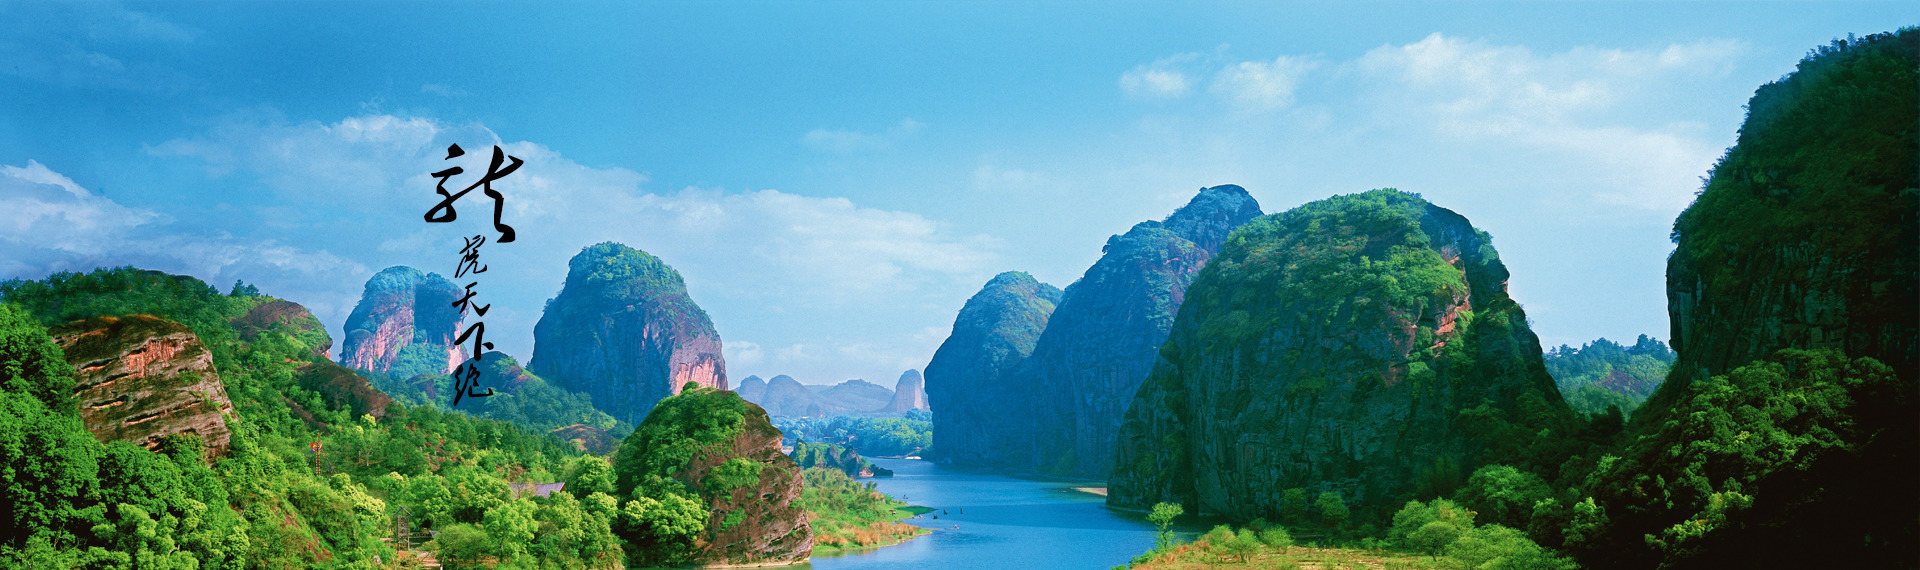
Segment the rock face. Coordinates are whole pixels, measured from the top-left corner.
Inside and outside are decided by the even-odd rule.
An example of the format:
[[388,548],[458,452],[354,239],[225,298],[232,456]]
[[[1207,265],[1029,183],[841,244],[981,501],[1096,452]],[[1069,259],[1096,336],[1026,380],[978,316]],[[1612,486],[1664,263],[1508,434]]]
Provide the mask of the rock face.
[[845,413],[874,412],[883,408],[893,400],[894,390],[860,379],[852,379],[830,386],[808,386],[817,394],[829,413]]
[[212,355],[195,334],[178,323],[146,315],[133,315],[124,317],[96,317],[53,328],[49,331],[76,372],[76,398],[81,418],[89,431],[102,441],[127,441],[155,449],[165,436],[182,433],[200,436],[212,457],[224,456],[231,440],[228,417],[235,411],[213,366]]
[[768,386],[767,381],[755,375],[751,375],[738,383],[734,390],[745,400],[765,407],[764,400]]
[[535,347],[528,369],[559,387],[589,394],[597,407],[623,421],[639,422],[659,400],[677,393],[689,382],[725,390],[727,386],[721,340],[706,313],[692,301],[679,274],[654,256],[609,241],[586,248],[570,260],[567,278],[560,293],[550,302],[534,330]]
[[376,273],[367,283],[362,297],[344,325],[345,335],[339,362],[349,368],[409,376],[422,373],[445,374],[466,358],[459,347],[452,345],[464,316],[453,305],[462,290],[437,273],[424,273],[411,267],[393,266]]
[[1232,230],[1261,214],[1256,201],[1240,186],[1229,185],[1206,188],[1163,222],[1142,222],[1124,234],[1110,238],[1100,259],[1076,282],[1068,287],[1027,363],[1015,373],[1028,385],[1053,387],[1035,393],[1034,427],[1023,432],[1033,438],[1031,458],[1011,467],[1059,476],[1105,478],[1111,471],[1115,436],[1123,416],[1168,335],[1187,288]]
[[919,370],[908,370],[900,376],[893,391],[893,398],[882,411],[891,412],[904,412],[912,410],[930,410],[924,385],[924,380]]
[[787,375],[777,375],[768,382],[761,402],[764,409],[769,415],[785,417],[817,417],[827,415],[830,407],[823,402],[817,393]]
[[[1849,49],[1822,48],[1791,76],[1757,89],[1736,143],[1714,169],[1696,201],[1676,219],[1673,235],[1677,246],[1668,263],[1667,282],[1672,344],[1678,355],[1667,380],[1642,411],[1665,410],[1690,385],[1788,348],[1836,348],[1851,356],[1879,359],[1912,383],[1920,374],[1920,296],[1915,278],[1920,272],[1920,175],[1916,175],[1915,90],[1911,80],[1919,32],[1909,30],[1892,37],[1863,38]],[[1655,414],[1635,414],[1636,425],[1655,418]]]
[[230,323],[243,341],[251,342],[264,332],[281,332],[305,341],[317,357],[330,358],[331,339],[321,322],[303,306],[286,300],[271,300],[255,307],[242,316],[232,319]]
[[[801,467],[781,451],[782,433],[772,426],[766,412],[729,391],[697,387],[662,401],[622,444],[615,459],[616,487],[625,494],[656,496],[666,493],[690,493],[710,511],[705,533],[694,545],[693,562],[704,565],[771,565],[804,561],[812,551],[811,515],[797,505],[802,493]],[[666,473],[672,481],[651,489],[643,474]],[[754,474],[743,478],[743,470]]]
[[1019,403],[1032,396],[1037,387],[1023,385],[1003,374],[1029,356],[1061,297],[1060,289],[1039,282],[1024,272],[1005,272],[994,277],[960,309],[950,336],[937,350],[925,370],[925,386],[933,417],[933,446],[942,462],[972,464],[994,458],[1011,457],[1017,453],[1026,458],[1026,449],[1011,448],[1012,432],[1023,428],[1009,420],[1017,417]]
[[1186,289],[1232,230],[1261,213],[1256,202],[1242,187],[1227,185],[1205,188],[1165,220],[1141,222],[1124,234],[1111,237],[1103,248],[1103,255],[1079,280],[1066,289],[1028,357],[1003,373],[1002,386],[1024,386],[1026,391],[1003,405],[998,427],[979,427],[978,435],[992,439],[972,448],[986,453],[974,456],[959,449],[941,448],[944,457],[960,464],[1069,477],[1104,478],[1110,471],[1116,429],[1167,336]]
[[1189,288],[1170,336],[1124,418],[1109,487],[1111,504],[1140,509],[1163,500],[1184,503],[1190,511],[1244,520],[1280,515],[1282,490],[1295,487],[1337,492],[1350,504],[1363,509],[1389,508],[1408,499],[1422,481],[1436,479],[1450,464],[1464,474],[1489,458],[1489,445],[1459,412],[1473,407],[1483,422],[1505,422],[1524,434],[1564,425],[1572,418],[1543,365],[1539,345],[1521,310],[1506,294],[1507,272],[1485,235],[1455,213],[1398,191],[1380,190],[1325,200],[1248,223],[1230,237],[1217,257]]

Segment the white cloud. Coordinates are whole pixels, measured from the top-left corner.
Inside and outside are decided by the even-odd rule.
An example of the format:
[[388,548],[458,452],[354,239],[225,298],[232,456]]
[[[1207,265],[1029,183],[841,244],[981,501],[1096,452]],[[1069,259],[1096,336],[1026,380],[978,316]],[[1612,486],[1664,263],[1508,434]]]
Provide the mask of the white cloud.
[[364,273],[364,266],[326,251],[300,248],[273,240],[244,239],[222,234],[188,231],[173,227],[173,218],[163,213],[123,205],[85,189],[70,178],[30,159],[25,166],[0,165],[0,241],[8,252],[0,262],[0,276],[34,278],[61,271],[85,272],[96,268],[126,265],[196,276],[219,288],[239,279],[286,284],[271,292],[283,296],[308,298],[315,312],[334,309],[357,291],[340,291],[327,287],[341,275]]
[[1129,96],[1148,99],[1173,99],[1183,97],[1191,91],[1193,81],[1186,70],[1202,61],[1202,55],[1196,52],[1180,54],[1157,60],[1151,63],[1138,66],[1122,74],[1119,80],[1120,89]]
[[1294,99],[1294,93],[1303,75],[1319,66],[1317,61],[1304,57],[1281,56],[1271,61],[1247,61],[1228,66],[1217,73],[1211,87],[1212,91],[1230,100],[1242,110],[1251,111],[1264,111],[1290,106]]
[[1447,136],[1505,142],[1554,153],[1597,174],[1601,188],[1594,195],[1601,202],[1663,213],[1676,212],[1689,202],[1701,176],[1719,154],[1719,145],[1700,135],[1700,125],[1692,123],[1648,125],[1634,117],[1616,116],[1628,104],[1658,96],[1669,83],[1689,76],[1723,74],[1741,49],[1738,43],[1715,40],[1644,50],[1581,48],[1541,55],[1523,47],[1493,45],[1434,34],[1414,43],[1373,49],[1354,63],[1357,69],[1383,83],[1379,91],[1395,93],[1389,121],[1417,121],[1429,124]]
[[850,154],[881,151],[893,148],[908,138],[916,134],[925,128],[925,124],[906,117],[882,132],[875,133],[847,130],[814,129],[801,137],[804,144],[815,149],[840,154]]
[[[730,340],[724,342],[723,351],[726,362],[731,366],[737,369],[747,369],[756,367],[765,361],[765,352],[757,343],[741,340]],[[746,375],[734,374],[734,376],[741,377]]]
[[[999,242],[985,236],[961,234],[921,214],[864,207],[844,198],[805,196],[776,190],[652,189],[649,175],[624,168],[584,166],[537,142],[500,142],[504,151],[526,163],[493,186],[507,199],[502,221],[516,228],[517,243],[489,245],[483,288],[502,308],[488,317],[490,339],[517,356],[531,352],[530,334],[544,300],[559,291],[567,261],[587,245],[611,240],[654,254],[682,273],[694,298],[716,321],[737,377],[755,372],[756,363],[793,374],[884,376],[897,362],[927,359],[932,349],[902,338],[872,344],[873,355],[849,355],[820,339],[861,329],[882,330],[913,319],[939,320],[929,308],[960,299],[997,270]],[[431,118],[371,115],[330,122],[287,123],[268,114],[232,121],[203,136],[178,139],[149,149],[152,154],[193,158],[219,175],[255,179],[276,197],[254,208],[259,211],[303,202],[333,208],[335,213],[274,235],[344,253],[368,265],[366,271],[341,273],[329,286],[355,294],[371,272],[392,263],[445,274],[461,233],[491,233],[489,201],[476,191],[456,203],[459,219],[446,225],[424,223],[420,215],[435,202],[430,171],[458,163],[468,171],[452,180],[456,188],[477,178],[498,135],[479,125],[450,125]],[[909,119],[888,131],[897,139],[922,128]],[[459,143],[467,156],[444,162],[445,145]],[[876,148],[869,140],[826,144],[840,149]],[[351,300],[337,314],[320,316],[331,328],[343,321]],[[355,223],[353,232],[325,228]],[[277,291],[278,284],[262,283],[262,290]]]

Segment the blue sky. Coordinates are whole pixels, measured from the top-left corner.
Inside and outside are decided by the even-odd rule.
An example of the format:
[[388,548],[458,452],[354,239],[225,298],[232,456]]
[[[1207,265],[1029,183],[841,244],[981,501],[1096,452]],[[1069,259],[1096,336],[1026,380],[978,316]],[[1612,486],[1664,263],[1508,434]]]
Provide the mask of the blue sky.
[[606,239],[652,252],[679,269],[722,333],[731,376],[789,374],[809,384],[863,378],[886,384],[930,358],[963,301],[996,272],[1018,268],[1064,288],[1093,262],[1107,236],[1169,213],[1204,185],[1242,184],[1272,213],[1327,196],[1389,186],[1420,193],[1489,231],[1513,275],[1510,286],[1547,345],[1668,333],[1663,278],[1671,222],[1736,133],[1746,99],[1819,43],[1916,24],[1910,3],[1220,3],[878,3],[664,4],[308,3],[71,4],[0,3],[0,279],[127,264],[198,276],[223,289],[239,278],[310,307],[336,334],[370,275],[397,263],[450,275],[461,235],[483,232],[484,204],[469,197],[458,224],[423,223],[445,146],[460,143],[477,160],[496,142],[528,164],[500,184],[519,242],[487,246],[488,339],[525,359],[542,303],[558,291],[568,256]]

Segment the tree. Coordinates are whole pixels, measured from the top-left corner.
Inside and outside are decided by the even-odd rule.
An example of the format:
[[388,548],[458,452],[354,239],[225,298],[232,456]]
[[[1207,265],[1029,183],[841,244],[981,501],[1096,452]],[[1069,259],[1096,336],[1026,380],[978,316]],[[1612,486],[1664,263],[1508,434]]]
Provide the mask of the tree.
[[1455,500],[1462,506],[1475,512],[1479,521],[1496,523],[1515,528],[1525,528],[1535,504],[1544,499],[1550,498],[1552,494],[1545,481],[1536,475],[1503,465],[1488,465],[1475,471],[1455,496]]
[[1147,519],[1156,526],[1157,531],[1156,548],[1163,548],[1170,545],[1172,541],[1170,526],[1174,519],[1184,514],[1184,508],[1179,504],[1167,502],[1159,502],[1153,508],[1152,512]]
[[1319,514],[1323,523],[1337,531],[1342,528],[1351,513],[1338,492],[1332,491],[1325,491],[1318,496],[1315,502],[1315,509]]
[[705,532],[709,511],[702,505],[690,498],[677,494],[665,494],[659,500],[645,496],[637,497],[625,503],[613,525],[613,531],[625,541],[630,564],[638,566],[646,566],[687,561],[691,556],[693,543]]
[[1287,489],[1282,494],[1280,510],[1282,521],[1288,524],[1298,524],[1305,522],[1306,514],[1309,507],[1306,489],[1296,487]]
[[583,455],[570,460],[565,469],[564,490],[575,497],[584,498],[594,493],[614,493],[612,466],[607,459],[593,455]]
[[1418,551],[1437,554],[1438,550],[1451,543],[1462,532],[1473,527],[1473,513],[1448,500],[1441,499],[1426,503],[1411,500],[1393,516],[1393,523],[1388,532],[1388,539],[1403,547]]

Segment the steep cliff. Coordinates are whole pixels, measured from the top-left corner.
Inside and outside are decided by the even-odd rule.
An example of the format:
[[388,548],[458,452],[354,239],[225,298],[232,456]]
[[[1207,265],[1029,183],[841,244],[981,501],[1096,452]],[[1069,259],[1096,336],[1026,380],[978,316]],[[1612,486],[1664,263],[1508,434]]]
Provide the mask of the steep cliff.
[[1256,201],[1240,186],[1227,185],[1205,188],[1163,222],[1143,222],[1107,241],[1101,258],[1067,289],[1030,356],[1013,374],[1022,384],[1047,387],[1031,394],[1033,427],[1008,435],[1031,438],[1031,455],[1009,467],[1061,476],[1104,478],[1111,470],[1115,434],[1125,412],[1168,335],[1189,284],[1211,258],[1230,231],[1261,214]]
[[1336,492],[1361,510],[1397,506],[1423,487],[1437,487],[1488,460],[1518,461],[1530,440],[1565,432],[1572,418],[1542,363],[1538,341],[1506,290],[1507,272],[1487,238],[1458,214],[1399,191],[1379,190],[1324,200],[1250,222],[1230,236],[1219,254],[1190,286],[1169,338],[1124,418],[1108,502],[1138,509],[1164,500],[1185,503],[1190,511],[1244,519],[1280,516],[1282,489],[1299,487]]
[[1587,478],[1590,511],[1605,514],[1568,537],[1568,549],[1590,566],[1686,568],[1911,567],[1920,559],[1920,486],[1920,431],[1916,431],[1920,375],[1920,171],[1920,27],[1840,41],[1813,51],[1791,74],[1756,91],[1735,146],[1714,167],[1700,195],[1675,222],[1667,280],[1675,362],[1665,382],[1634,416],[1629,444]]
[[925,390],[924,379],[919,371],[910,369],[903,373],[898,380],[893,391],[893,398],[882,411],[891,412],[903,412],[913,410],[928,410],[927,396]]
[[684,546],[689,550],[688,562],[711,565],[788,563],[805,560],[813,550],[809,515],[796,504],[802,493],[801,468],[779,449],[782,437],[763,410],[728,391],[695,386],[662,401],[621,445],[614,459],[617,491],[622,495],[662,500],[668,495],[690,497],[707,509],[705,530]]
[[535,348],[528,368],[559,387],[590,395],[596,406],[622,421],[639,422],[659,400],[677,393],[687,382],[723,389],[727,387],[721,340],[706,313],[691,298],[679,273],[652,255],[609,241],[591,246],[572,258],[563,288],[548,304],[534,331]]
[[465,358],[459,347],[452,345],[464,316],[453,305],[462,290],[437,273],[424,273],[411,267],[393,266],[381,271],[368,280],[360,300],[344,324],[345,338],[338,361],[349,368],[392,373],[403,378],[417,374],[445,374]]
[[950,335],[937,350],[925,370],[925,388],[933,415],[934,447],[942,461],[970,465],[1000,464],[1013,457],[1029,457],[1027,448],[1013,446],[1015,432],[1022,431],[1020,406],[1039,389],[1002,374],[1022,362],[1032,351],[1062,295],[1058,288],[1039,282],[1024,272],[1004,272],[993,278],[961,307]]
[[200,436],[211,456],[224,456],[232,435],[228,423],[235,410],[214,368],[211,353],[195,334],[180,324],[147,315],[132,315],[124,317],[95,317],[52,328],[49,332],[61,347],[75,371],[75,396],[84,426],[102,441],[127,441],[155,449],[165,436],[182,433]]
[[1915,43],[1920,43],[1920,32],[1907,30],[1896,36],[1828,48],[1802,62],[1792,76],[1757,89],[1735,146],[1717,164],[1696,201],[1675,221],[1667,278],[1672,344],[1679,355],[1666,381],[1634,423],[1653,420],[1692,384],[1787,348],[1836,348],[1853,357],[1875,357],[1912,382],[1920,372],[1920,307],[1915,275],[1920,272],[1920,176],[1916,169]]

